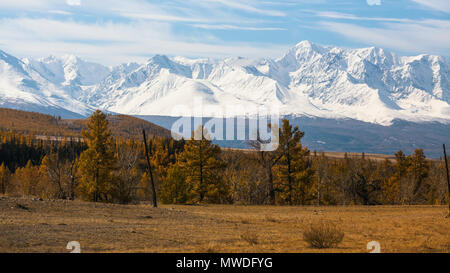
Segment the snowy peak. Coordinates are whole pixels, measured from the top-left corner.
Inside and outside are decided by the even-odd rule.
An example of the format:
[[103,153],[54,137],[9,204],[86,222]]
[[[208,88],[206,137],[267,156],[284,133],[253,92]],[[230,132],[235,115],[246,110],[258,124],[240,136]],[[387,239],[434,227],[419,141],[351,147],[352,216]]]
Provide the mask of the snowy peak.
[[90,113],[93,108],[74,98],[65,90],[60,86],[47,79],[51,71],[48,70],[40,71],[37,61],[29,59],[20,60],[2,51],[0,53],[0,107],[3,107],[40,112],[50,114],[60,115],[64,117],[81,117]]
[[51,56],[37,60],[27,59],[27,61],[31,67],[37,71],[48,80],[55,84],[72,87],[93,85],[97,84],[102,80],[110,73],[110,69],[99,64],[88,62],[81,59],[73,55],[65,55],[59,58]]
[[[252,59],[237,57],[218,60],[205,58],[193,59],[155,55],[143,64],[127,63],[109,69],[101,65],[85,61],[72,55],[57,57],[52,56],[38,60],[28,59],[20,60],[0,51],[0,90],[18,90],[35,94],[42,94],[41,101],[55,96],[74,105],[83,104],[83,109],[98,108],[126,114],[161,115],[172,115],[174,106],[182,104],[190,107],[195,98],[202,98],[205,108],[214,107],[223,109],[230,106],[240,106],[244,113],[250,113],[259,106],[279,106],[282,115],[303,115],[330,118],[350,118],[362,121],[388,125],[395,119],[414,121],[429,121],[450,122],[450,86],[449,61],[443,57],[424,54],[410,57],[398,56],[381,48],[375,47],[352,49],[317,45],[308,41],[302,41],[277,59]],[[14,93],[8,92],[12,98]]]
[[170,58],[163,55],[156,55],[143,65],[112,80],[111,75],[90,93],[89,103],[97,102],[97,106],[125,113],[169,115],[175,103],[192,101],[194,94],[202,98],[212,106],[242,105],[246,108],[251,109],[259,105],[279,105],[283,114],[297,114],[331,118],[344,117],[382,124],[389,124],[394,119],[419,120],[450,120],[449,95],[449,76],[448,61],[442,57],[427,55],[412,57],[401,57],[379,48],[346,49],[316,45],[308,41],[302,41],[278,59],[249,59],[241,57],[228,58],[223,60],[197,59],[193,60],[181,57]]
[[2,65],[0,72],[5,72],[6,70],[15,71],[18,73],[28,76],[28,73],[24,70],[26,70],[26,64],[24,63],[20,60],[13,56],[8,54],[5,52],[0,50],[0,62]]

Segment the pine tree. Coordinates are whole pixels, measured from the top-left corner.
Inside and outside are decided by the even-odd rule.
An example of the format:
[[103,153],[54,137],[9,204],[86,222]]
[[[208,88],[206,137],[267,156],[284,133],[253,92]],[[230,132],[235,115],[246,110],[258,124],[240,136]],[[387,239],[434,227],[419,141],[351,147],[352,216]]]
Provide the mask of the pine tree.
[[395,155],[396,161],[394,165],[394,170],[395,168],[394,174],[390,177],[386,183],[383,188],[383,193],[384,197],[388,203],[392,203],[403,202],[408,199],[408,169],[410,165],[409,159],[400,149]]
[[80,156],[79,162],[80,182],[78,187],[82,197],[86,200],[97,202],[98,201],[108,201],[108,196],[110,189],[110,182],[112,178],[112,171],[116,161],[114,155],[113,142],[106,117],[107,116],[98,109],[89,119],[87,126],[88,130],[83,131],[82,134],[89,148],[83,152]]
[[314,172],[311,166],[312,164],[308,157],[310,153],[307,147],[303,147],[301,143],[301,139],[304,135],[304,132],[300,131],[298,127],[292,128],[292,126],[287,119],[283,119],[279,137],[279,145],[277,151],[280,157],[277,168],[277,188],[280,193],[280,198],[292,206],[295,203],[305,204],[312,199],[311,193],[313,182],[313,178]]
[[381,192],[382,190],[382,200],[383,204],[397,204],[399,200],[400,187],[399,186],[399,176],[394,177],[395,175],[394,167],[389,159],[385,159],[381,165],[378,165],[376,172],[376,176],[382,181]]
[[179,164],[182,169],[185,176],[188,189],[188,196],[189,202],[198,203],[205,202],[219,203],[226,199],[229,193],[220,172],[225,167],[225,163],[220,158],[221,151],[218,145],[213,145],[210,141],[206,131],[201,125],[196,131],[194,135],[201,136],[199,140],[192,139],[186,142],[184,150],[180,155]]
[[0,166],[0,193],[4,195],[5,194],[7,193],[8,183],[9,185],[10,172],[8,168],[8,166],[7,168],[3,162]]
[[168,169],[166,179],[162,182],[161,187],[160,197],[162,202],[168,204],[182,204],[188,202],[188,190],[186,182],[186,178],[184,173],[177,163]]
[[[426,178],[428,177],[430,168],[430,163],[426,159],[423,149],[416,149],[410,157],[410,161],[411,163],[408,170],[410,172],[414,179],[413,198],[427,198],[423,195],[426,195],[430,186],[426,182]],[[422,187],[423,191],[421,192]]]

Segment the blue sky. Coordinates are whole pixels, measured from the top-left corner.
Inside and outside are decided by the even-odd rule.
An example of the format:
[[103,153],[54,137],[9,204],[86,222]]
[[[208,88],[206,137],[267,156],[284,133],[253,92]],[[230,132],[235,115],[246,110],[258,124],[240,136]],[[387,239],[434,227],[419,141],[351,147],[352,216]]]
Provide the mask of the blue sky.
[[303,40],[309,40],[314,43],[352,48],[374,46],[381,47],[403,55],[426,53],[450,56],[450,0],[259,0],[125,0],[0,0],[0,49],[20,57],[41,57],[51,55],[74,54],[90,60],[110,65],[131,61],[142,61],[155,54],[178,55],[189,57],[206,57],[221,58],[231,56],[262,57],[279,57],[289,48]]

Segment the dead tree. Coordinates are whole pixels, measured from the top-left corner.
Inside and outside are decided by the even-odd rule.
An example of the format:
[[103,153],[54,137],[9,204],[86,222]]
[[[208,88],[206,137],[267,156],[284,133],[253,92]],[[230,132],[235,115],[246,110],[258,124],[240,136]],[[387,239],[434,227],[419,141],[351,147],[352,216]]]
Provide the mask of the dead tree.
[[150,159],[147,143],[146,132],[145,134],[145,129],[142,130],[143,134],[143,137],[145,149],[146,158],[147,162],[148,173],[149,173],[152,189],[152,193],[153,205],[156,209],[157,205],[157,199],[155,186],[152,169]]
[[445,159],[446,173],[448,189],[448,205],[449,205],[447,218],[450,218],[450,183],[449,172],[447,159],[446,148],[444,143],[443,145],[444,157]]
[[258,129],[257,134],[257,139],[253,141],[249,141],[249,145],[257,151],[258,151],[258,160],[261,165],[265,170],[267,174],[268,181],[269,187],[269,196],[270,204],[273,205],[275,204],[275,193],[277,190],[274,186],[274,182],[273,167],[277,164],[281,157],[281,155],[279,155],[273,151],[265,151],[262,146],[265,144],[270,143],[270,141],[265,141],[261,139],[260,134]]

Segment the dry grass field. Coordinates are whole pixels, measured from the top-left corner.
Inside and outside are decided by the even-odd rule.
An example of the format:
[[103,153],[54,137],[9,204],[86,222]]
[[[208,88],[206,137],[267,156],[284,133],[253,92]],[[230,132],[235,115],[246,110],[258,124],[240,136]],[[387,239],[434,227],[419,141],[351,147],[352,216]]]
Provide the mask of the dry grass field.
[[[82,252],[329,252],[367,252],[366,247],[367,243],[374,240],[380,243],[382,252],[450,252],[450,219],[445,217],[448,209],[444,206],[434,206],[310,207],[248,206],[216,205],[194,206],[165,205],[155,210],[149,205],[122,205],[90,203],[77,201],[41,201],[37,200],[0,197],[0,252],[69,252],[66,248],[68,241],[80,241]],[[331,221],[345,233],[343,241],[336,249],[313,249],[304,241],[303,231],[311,225],[325,220]]]

